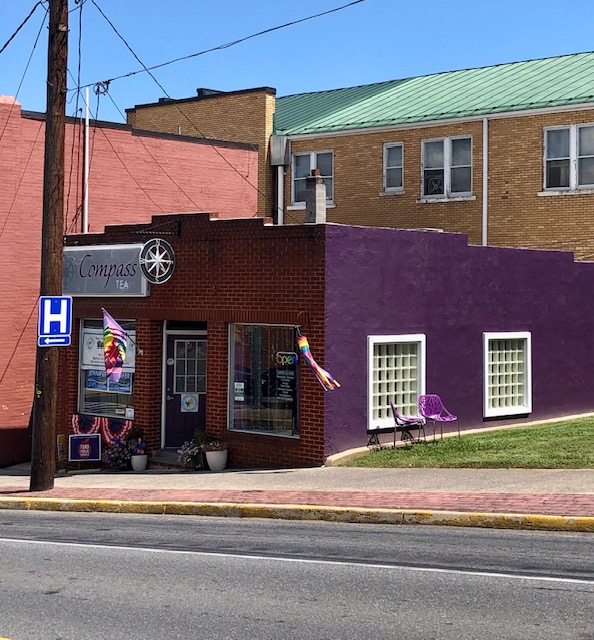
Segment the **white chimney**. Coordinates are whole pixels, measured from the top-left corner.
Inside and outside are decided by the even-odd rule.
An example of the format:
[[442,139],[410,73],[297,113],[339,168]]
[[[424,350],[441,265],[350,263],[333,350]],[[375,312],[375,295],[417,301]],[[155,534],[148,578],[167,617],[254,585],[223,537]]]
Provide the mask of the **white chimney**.
[[321,224],[326,223],[326,191],[325,178],[321,176],[318,169],[311,170],[311,176],[306,177],[306,209],[305,224]]

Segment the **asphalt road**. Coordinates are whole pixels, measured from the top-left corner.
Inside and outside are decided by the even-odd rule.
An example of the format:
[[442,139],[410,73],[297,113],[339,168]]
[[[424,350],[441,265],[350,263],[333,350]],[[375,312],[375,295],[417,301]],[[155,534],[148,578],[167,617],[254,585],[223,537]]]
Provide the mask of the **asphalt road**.
[[209,518],[1,511],[0,516],[0,636],[19,640],[151,638],[300,638],[473,638],[557,638],[594,639],[594,564],[591,553],[593,538],[588,534],[340,524]]

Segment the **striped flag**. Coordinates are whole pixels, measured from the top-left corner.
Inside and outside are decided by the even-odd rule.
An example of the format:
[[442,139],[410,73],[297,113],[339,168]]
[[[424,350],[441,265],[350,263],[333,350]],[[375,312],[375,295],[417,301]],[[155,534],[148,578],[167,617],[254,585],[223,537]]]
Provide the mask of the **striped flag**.
[[337,380],[328,372],[316,363],[312,356],[308,340],[306,336],[302,335],[298,335],[297,342],[303,356],[306,362],[325,391],[329,391],[341,386]]
[[103,337],[105,364],[106,376],[115,382],[119,381],[126,356],[128,345],[128,335],[106,310],[102,308],[103,316]]

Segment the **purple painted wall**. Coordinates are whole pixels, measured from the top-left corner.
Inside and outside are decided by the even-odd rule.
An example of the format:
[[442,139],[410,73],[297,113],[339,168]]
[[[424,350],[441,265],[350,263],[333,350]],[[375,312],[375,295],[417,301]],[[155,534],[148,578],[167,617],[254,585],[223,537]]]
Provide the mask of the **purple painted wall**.
[[461,429],[525,421],[526,417],[484,421],[483,414],[483,331],[530,331],[532,335],[532,410],[529,421],[594,410],[594,263],[574,263],[572,253],[565,252],[468,246],[465,235],[379,228],[326,225],[326,331],[324,365],[342,384],[342,389],[325,394],[325,439],[326,455],[367,443],[367,335],[425,333],[427,353],[426,392],[440,394],[449,410],[458,416]]

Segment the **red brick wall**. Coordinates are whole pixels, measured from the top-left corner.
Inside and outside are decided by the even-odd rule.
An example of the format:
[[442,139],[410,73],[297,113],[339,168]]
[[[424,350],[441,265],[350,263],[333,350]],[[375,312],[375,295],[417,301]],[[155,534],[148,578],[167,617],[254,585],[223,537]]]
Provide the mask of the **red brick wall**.
[[260,216],[269,216],[276,208],[269,153],[270,137],[273,131],[273,117],[276,104],[275,91],[268,88],[257,88],[249,90],[222,93],[178,101],[168,101],[145,105],[140,105],[127,110],[127,122],[136,128],[175,133],[180,130],[186,135],[200,137],[204,136],[250,143],[258,147],[258,181],[259,187],[258,210]]
[[[312,226],[281,227],[265,225],[263,219],[224,221],[209,221],[208,215],[184,216],[180,236],[167,236],[176,253],[176,269],[171,279],[163,285],[153,285],[148,298],[75,298],[74,311],[76,318],[100,317],[100,306],[106,306],[115,318],[137,318],[137,352],[136,365],[135,406],[136,423],[144,428],[151,447],[160,445],[162,377],[162,323],[166,320],[193,320],[207,323],[207,429],[230,442],[229,461],[230,466],[266,467],[321,465],[324,460],[324,392],[306,366],[301,372],[300,415],[300,439],[294,439],[227,431],[228,345],[228,324],[233,323],[301,324],[315,350],[315,359],[323,365],[324,349],[324,228]],[[68,377],[61,382],[68,387],[58,424],[67,424],[69,415],[76,411],[76,384],[77,348],[62,351],[68,362]],[[114,244],[138,240],[135,228],[110,227],[104,235],[93,235],[84,239],[89,243]],[[156,225],[176,217],[160,215],[152,221]],[[70,245],[76,238],[68,238]]]
[[[133,135],[125,125],[109,125],[104,124],[90,134],[91,155],[89,213],[91,231],[102,231],[105,225],[126,222],[148,221],[152,215],[164,212],[182,212],[209,211],[221,218],[257,215],[257,151],[240,144],[206,143],[156,135]],[[4,301],[0,322],[3,338],[0,345],[0,429],[25,429],[28,423],[34,382],[34,369],[40,272],[44,135],[44,123],[39,114],[21,114],[21,106],[3,97],[0,101],[0,288],[0,299]],[[81,199],[82,163],[82,132],[70,122],[66,130],[65,207],[66,229],[80,231],[80,212],[76,211]],[[0,464],[7,464],[11,444],[0,446]]]

